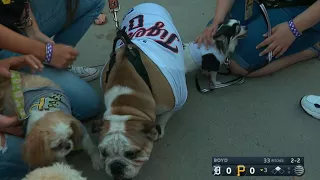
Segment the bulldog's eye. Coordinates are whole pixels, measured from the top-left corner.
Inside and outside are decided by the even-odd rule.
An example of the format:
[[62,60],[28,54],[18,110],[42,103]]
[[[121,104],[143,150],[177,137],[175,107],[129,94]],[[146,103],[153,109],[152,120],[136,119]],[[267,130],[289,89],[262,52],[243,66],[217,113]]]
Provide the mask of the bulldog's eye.
[[129,151],[125,152],[125,157],[129,159],[135,159],[140,151]]

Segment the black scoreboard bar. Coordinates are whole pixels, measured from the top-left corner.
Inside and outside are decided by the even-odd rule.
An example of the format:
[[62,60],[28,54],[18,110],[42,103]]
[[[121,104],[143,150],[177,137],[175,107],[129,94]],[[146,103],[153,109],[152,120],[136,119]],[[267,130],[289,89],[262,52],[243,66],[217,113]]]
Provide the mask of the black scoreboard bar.
[[212,175],[215,176],[299,176],[303,176],[305,172],[304,163],[304,157],[212,157]]
[[221,165],[214,165],[212,169],[212,175],[215,176],[299,176],[303,176],[305,172],[304,167],[300,165],[278,165],[280,166],[274,165],[225,165],[219,166]]
[[296,165],[300,164],[304,165],[304,157],[213,157],[212,160],[212,165],[216,164],[225,165],[240,165],[238,164],[247,165],[291,165]]

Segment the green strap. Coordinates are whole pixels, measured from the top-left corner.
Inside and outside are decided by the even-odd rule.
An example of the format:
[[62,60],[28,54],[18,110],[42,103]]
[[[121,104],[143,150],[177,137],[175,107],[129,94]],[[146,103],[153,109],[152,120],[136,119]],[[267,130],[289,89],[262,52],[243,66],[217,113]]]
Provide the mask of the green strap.
[[22,88],[22,82],[21,77],[19,72],[15,71],[10,71],[11,73],[11,77],[12,93],[12,97],[15,103],[17,113],[20,120],[23,120],[27,118],[27,115],[24,109],[24,98]]

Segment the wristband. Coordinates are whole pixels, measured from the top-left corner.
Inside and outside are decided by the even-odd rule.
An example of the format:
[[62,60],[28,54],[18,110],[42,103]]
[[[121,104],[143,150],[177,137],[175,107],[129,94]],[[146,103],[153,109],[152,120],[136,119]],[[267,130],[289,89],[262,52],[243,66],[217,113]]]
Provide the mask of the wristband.
[[53,46],[51,43],[47,43],[46,46],[46,53],[45,62],[46,64],[50,64],[51,60],[52,60]]
[[291,31],[296,38],[301,36],[302,35],[296,28],[295,24],[294,24],[293,20],[290,20],[288,23],[289,26]]

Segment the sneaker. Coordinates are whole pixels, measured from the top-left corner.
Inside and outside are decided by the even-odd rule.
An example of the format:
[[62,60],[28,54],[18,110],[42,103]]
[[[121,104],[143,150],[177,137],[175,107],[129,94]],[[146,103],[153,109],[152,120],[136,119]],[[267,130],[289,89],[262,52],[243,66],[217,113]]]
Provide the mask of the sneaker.
[[98,78],[99,76],[99,70],[95,68],[91,68],[79,66],[73,66],[73,65],[68,68],[69,73],[70,72],[71,72],[82,79],[88,82],[92,81]]
[[302,107],[307,113],[315,118],[320,120],[320,96],[312,95],[306,95],[308,96],[304,96],[301,100],[301,105]]

